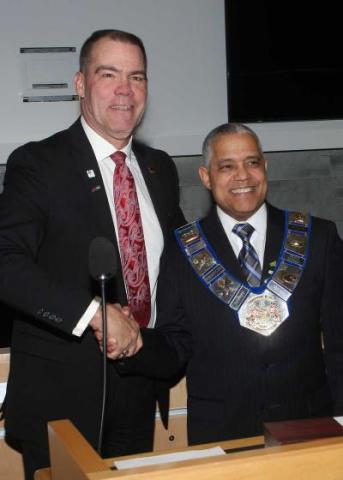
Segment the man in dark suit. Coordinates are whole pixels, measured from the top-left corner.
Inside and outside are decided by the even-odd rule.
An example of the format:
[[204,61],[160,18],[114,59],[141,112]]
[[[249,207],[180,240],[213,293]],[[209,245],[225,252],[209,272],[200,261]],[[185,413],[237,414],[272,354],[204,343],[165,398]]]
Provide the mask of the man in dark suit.
[[[261,434],[264,422],[339,414],[343,413],[343,318],[343,248],[334,223],[296,212],[286,212],[275,208],[266,202],[267,183],[266,164],[258,138],[252,130],[242,124],[224,124],[213,130],[205,140],[203,150],[204,164],[199,171],[202,182],[212,193],[216,205],[203,220],[178,229],[176,235],[178,242],[171,245],[162,261],[158,289],[158,327],[151,336],[145,336],[143,349],[125,362],[127,371],[149,370],[146,353],[151,353],[162,334],[169,342],[172,349],[160,351],[159,364],[150,373],[158,376],[171,375],[187,365],[188,417],[188,434],[190,443],[201,443]],[[238,234],[242,231],[251,232],[241,239]]]
[[[118,149],[126,155],[125,164],[134,180],[144,235],[147,270],[150,292],[147,326],[153,327],[155,318],[155,298],[160,256],[169,233],[185,221],[178,204],[178,183],[175,165],[166,153],[143,146],[132,140],[132,134],[143,116],[147,95],[146,54],[141,39],[129,33],[115,30],[97,31],[84,43],[80,53],[80,70],[75,77],[76,89],[80,99],[82,116],[68,129],[39,142],[32,142],[17,149],[8,160],[4,191],[0,198],[0,299],[16,309],[11,348],[11,366],[4,409],[6,434],[18,444],[23,453],[26,478],[32,478],[35,469],[48,465],[47,420],[69,418],[93,445],[97,445],[100,422],[102,386],[102,359],[99,343],[103,337],[97,287],[91,279],[88,269],[89,245],[96,236],[106,237],[116,246],[118,258],[124,261],[118,241],[119,218],[114,206],[113,175],[117,167],[111,157]],[[116,455],[150,450],[152,446],[156,398],[154,382],[141,377],[120,378],[112,361],[110,366],[103,449],[104,455]],[[113,360],[134,353],[141,345],[138,324],[113,303],[128,305],[127,280],[120,267],[116,278],[108,287],[107,318],[108,322],[107,341],[108,357]]]

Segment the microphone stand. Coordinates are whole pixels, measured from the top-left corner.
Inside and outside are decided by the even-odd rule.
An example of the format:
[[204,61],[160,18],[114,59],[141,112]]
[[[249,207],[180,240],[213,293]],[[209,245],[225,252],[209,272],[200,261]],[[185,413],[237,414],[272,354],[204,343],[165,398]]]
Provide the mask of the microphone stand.
[[102,329],[103,335],[102,340],[103,362],[103,393],[100,425],[98,441],[97,451],[101,456],[101,451],[103,436],[104,424],[105,408],[107,392],[107,319],[105,287],[105,283],[107,279],[106,275],[101,274],[99,278],[101,290],[101,299],[102,321]]
[[103,437],[105,411],[107,392],[107,316],[106,301],[105,282],[115,276],[117,268],[117,253],[114,246],[109,240],[104,237],[97,237],[92,240],[89,249],[89,268],[91,277],[95,280],[100,282],[101,294],[102,331],[102,338],[101,347],[103,355],[103,385],[101,415],[98,442],[97,450],[100,456],[101,452]]

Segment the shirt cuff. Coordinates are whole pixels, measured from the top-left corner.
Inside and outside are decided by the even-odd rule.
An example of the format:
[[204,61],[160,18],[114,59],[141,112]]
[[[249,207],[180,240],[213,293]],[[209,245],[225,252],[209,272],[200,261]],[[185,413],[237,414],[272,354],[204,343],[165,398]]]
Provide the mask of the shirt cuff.
[[78,337],[82,337],[81,336],[84,332],[101,304],[101,301],[99,297],[95,297],[90,304],[85,312],[80,319],[75,327],[72,332],[72,334]]

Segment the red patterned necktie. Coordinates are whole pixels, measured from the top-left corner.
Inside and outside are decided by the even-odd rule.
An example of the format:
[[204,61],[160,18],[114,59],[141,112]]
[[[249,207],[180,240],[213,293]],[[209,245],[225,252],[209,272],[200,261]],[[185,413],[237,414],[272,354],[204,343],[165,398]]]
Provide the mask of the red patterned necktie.
[[127,290],[128,302],[135,319],[143,327],[148,325],[151,313],[151,300],[145,243],[140,211],[135,184],[133,177],[125,162],[126,154],[119,150],[110,156],[116,165],[113,179],[114,197],[114,201],[117,220],[119,242],[120,248],[122,268]]

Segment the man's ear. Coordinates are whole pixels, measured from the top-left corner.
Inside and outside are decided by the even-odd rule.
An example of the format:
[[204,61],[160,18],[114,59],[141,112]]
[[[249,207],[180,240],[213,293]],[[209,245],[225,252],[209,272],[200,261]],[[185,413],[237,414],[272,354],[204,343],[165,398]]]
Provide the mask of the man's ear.
[[208,168],[204,166],[200,166],[198,171],[202,184],[209,190],[211,190],[211,185],[209,173]]
[[85,78],[83,73],[81,72],[77,72],[75,75],[74,79],[74,83],[76,92],[79,97],[80,98],[84,98],[85,94]]

